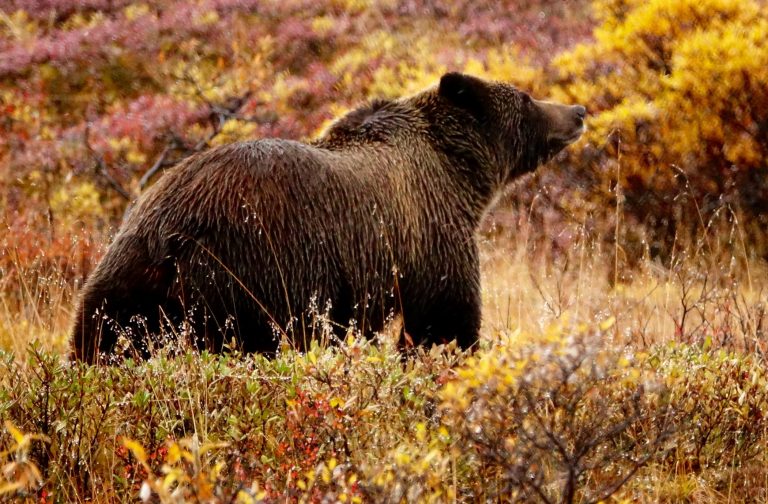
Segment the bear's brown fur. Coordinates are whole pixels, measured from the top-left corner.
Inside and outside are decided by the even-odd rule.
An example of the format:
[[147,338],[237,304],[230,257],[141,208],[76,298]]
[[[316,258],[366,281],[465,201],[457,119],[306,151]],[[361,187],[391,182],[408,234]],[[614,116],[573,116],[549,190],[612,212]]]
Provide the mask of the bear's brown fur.
[[113,351],[119,335],[124,333],[140,350],[167,325],[178,327],[184,320],[199,346],[218,351],[234,336],[243,350],[270,352],[278,348],[274,327],[286,332],[301,349],[306,343],[311,300],[322,311],[328,305],[330,319],[343,328],[353,324],[367,333],[381,329],[390,314],[402,314],[405,330],[416,344],[455,340],[465,349],[476,342],[480,325],[480,285],[476,230],[495,197],[510,181],[534,168],[581,135],[585,109],[536,101],[511,86],[453,73],[444,75],[439,86],[400,100],[375,102],[340,119],[321,138],[310,144],[284,140],[268,139],[222,146],[192,157],[172,169],[138,201],[84,289],[73,332],[74,357],[91,362]]

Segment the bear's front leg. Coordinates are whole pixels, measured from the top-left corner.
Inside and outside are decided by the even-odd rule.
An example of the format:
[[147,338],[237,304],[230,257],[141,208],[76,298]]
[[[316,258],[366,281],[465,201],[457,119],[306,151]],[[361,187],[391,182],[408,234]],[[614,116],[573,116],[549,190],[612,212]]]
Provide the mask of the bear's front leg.
[[427,345],[448,343],[455,339],[460,348],[466,350],[475,345],[478,339],[481,322],[481,301],[479,283],[478,279],[464,279],[464,281],[449,282],[439,291],[416,297],[410,301],[404,299],[403,314],[404,330],[415,345]]

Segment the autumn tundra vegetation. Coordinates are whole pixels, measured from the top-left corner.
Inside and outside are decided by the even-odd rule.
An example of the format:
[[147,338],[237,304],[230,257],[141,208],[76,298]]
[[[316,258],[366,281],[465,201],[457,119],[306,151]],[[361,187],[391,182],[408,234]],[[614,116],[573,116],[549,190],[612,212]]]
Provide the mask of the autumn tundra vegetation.
[[[0,500],[11,502],[758,502],[768,501],[768,366],[766,359],[768,221],[768,8],[763,0],[539,0],[531,2],[392,0],[255,1],[9,0],[0,9],[0,426]],[[219,145],[268,137],[307,141],[320,137],[335,118],[374,99],[400,99],[435,85],[451,70],[512,84],[537,98],[586,105],[588,130],[580,140],[507,189],[479,231],[482,321],[478,346],[468,353],[455,344],[397,348],[402,321],[396,318],[374,339],[321,326],[305,349],[284,338],[273,355],[243,352],[236,344],[215,355],[183,343],[157,348],[149,359],[123,358],[106,367],[69,360],[70,336],[79,295],[134,201],[153,187],[171,167]]]

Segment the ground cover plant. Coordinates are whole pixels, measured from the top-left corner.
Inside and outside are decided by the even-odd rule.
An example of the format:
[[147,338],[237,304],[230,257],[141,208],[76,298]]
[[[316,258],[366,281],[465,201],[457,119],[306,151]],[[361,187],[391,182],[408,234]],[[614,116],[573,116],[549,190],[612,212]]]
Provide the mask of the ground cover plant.
[[[10,1],[0,13],[0,502],[760,502],[768,500],[768,414],[766,218],[768,55],[764,41],[768,24],[765,2],[600,0],[560,2],[292,1]],[[450,346],[412,350],[405,359],[394,344],[398,319],[373,343],[351,332],[340,341],[327,334],[303,354],[284,344],[275,359],[232,352],[221,355],[198,354],[182,345],[164,348],[146,362],[128,360],[107,368],[68,362],[68,332],[77,294],[132,200],[176,161],[213,145],[262,136],[310,138],[337,114],[369,98],[402,96],[432,84],[448,68],[513,82],[538,97],[584,103],[590,110],[588,137],[510,192],[487,221],[482,240],[483,324],[480,348],[468,355]]]

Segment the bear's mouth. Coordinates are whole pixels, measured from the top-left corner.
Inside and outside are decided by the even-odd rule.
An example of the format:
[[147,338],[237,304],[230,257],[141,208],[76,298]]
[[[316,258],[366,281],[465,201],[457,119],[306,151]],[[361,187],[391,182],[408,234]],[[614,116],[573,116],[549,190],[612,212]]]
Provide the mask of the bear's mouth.
[[548,139],[548,147],[551,155],[556,154],[566,147],[579,139],[587,129],[585,124],[582,123],[577,129],[567,134],[552,134]]
[[587,128],[586,124],[582,123],[578,128],[568,134],[554,134],[550,136],[550,141],[554,141],[562,144],[566,146],[576,141],[585,133]]

